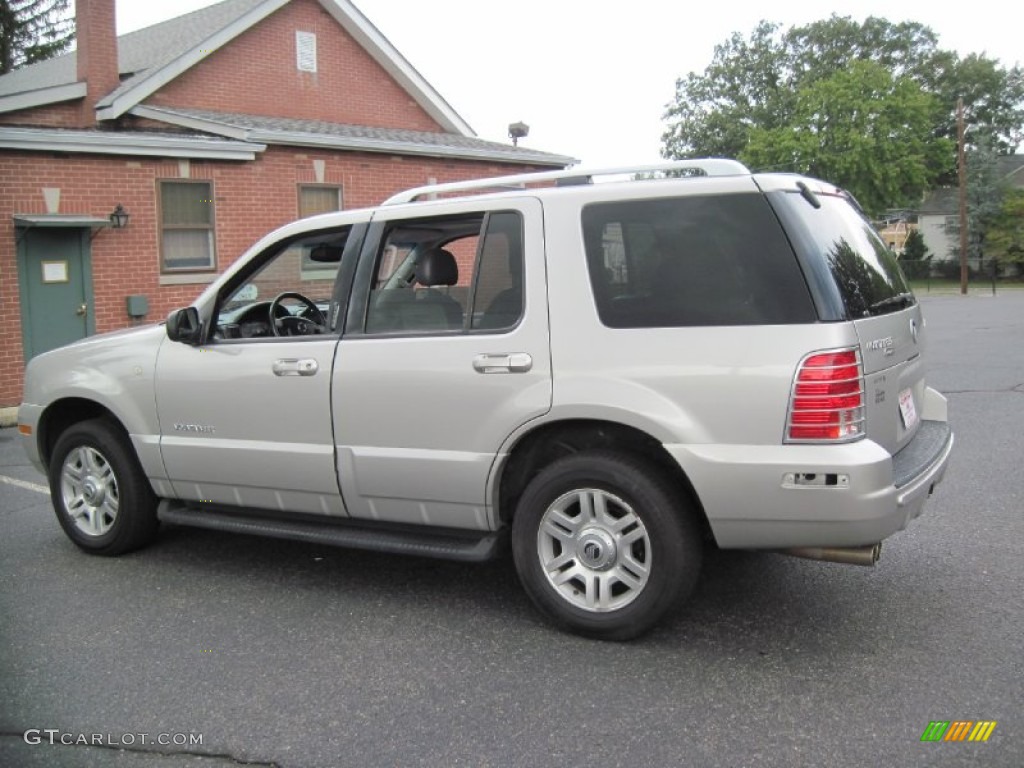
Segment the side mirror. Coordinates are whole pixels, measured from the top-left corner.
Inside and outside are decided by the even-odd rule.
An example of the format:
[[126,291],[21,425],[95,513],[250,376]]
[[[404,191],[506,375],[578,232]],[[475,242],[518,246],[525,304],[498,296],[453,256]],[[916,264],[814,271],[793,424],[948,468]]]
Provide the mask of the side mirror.
[[170,313],[166,322],[166,333],[170,340],[198,346],[201,340],[201,326],[198,311],[195,307],[187,307],[182,309],[175,310]]

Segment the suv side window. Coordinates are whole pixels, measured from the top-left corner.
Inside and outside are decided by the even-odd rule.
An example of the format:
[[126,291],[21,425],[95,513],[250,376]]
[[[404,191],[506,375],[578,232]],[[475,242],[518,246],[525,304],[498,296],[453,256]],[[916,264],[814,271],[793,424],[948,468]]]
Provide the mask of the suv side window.
[[758,193],[652,199],[590,204],[583,209],[582,222],[590,279],[600,319],[608,327],[619,328],[814,323],[816,315],[806,284],[790,245],[766,201]]
[[213,339],[243,339],[279,336],[297,336],[312,337],[334,331],[331,319],[335,313],[332,301],[339,264],[351,231],[350,226],[337,229],[312,233],[277,244],[252,262],[256,267],[243,277],[241,282],[218,301]]
[[523,292],[522,220],[519,213],[504,211],[391,222],[385,230],[377,256],[367,310],[366,332],[407,334],[494,331],[510,328],[517,324],[522,314]]

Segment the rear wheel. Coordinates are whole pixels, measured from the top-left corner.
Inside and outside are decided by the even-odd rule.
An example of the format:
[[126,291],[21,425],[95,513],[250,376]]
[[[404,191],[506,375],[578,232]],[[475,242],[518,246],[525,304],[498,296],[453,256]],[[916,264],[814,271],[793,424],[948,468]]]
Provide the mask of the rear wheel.
[[57,441],[49,465],[49,479],[52,502],[60,524],[69,538],[83,550],[100,555],[118,555],[145,545],[154,538],[158,528],[156,513],[157,500],[123,431],[104,419],[93,419],[76,424],[65,431]]
[[584,451],[554,462],[531,481],[520,499],[513,522],[512,541],[517,570],[527,594],[551,621],[572,631],[597,638],[617,640],[631,639],[648,630],[694,590],[702,555],[700,534],[689,499],[659,470],[627,454],[604,451]]

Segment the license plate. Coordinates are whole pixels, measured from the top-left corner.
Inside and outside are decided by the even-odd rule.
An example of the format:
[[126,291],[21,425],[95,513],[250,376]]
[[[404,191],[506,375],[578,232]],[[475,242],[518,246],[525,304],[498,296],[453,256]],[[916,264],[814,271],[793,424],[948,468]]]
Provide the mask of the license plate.
[[900,392],[899,397],[899,408],[903,424],[906,429],[910,429],[918,423],[918,417],[913,398],[912,390],[908,388]]

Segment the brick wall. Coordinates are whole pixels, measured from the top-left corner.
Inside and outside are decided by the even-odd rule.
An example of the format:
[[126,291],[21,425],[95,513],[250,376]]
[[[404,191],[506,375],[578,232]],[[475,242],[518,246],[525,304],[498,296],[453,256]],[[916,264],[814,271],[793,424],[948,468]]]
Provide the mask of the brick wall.
[[[131,326],[125,307],[125,297],[133,293],[148,296],[150,309],[146,322],[160,322],[172,308],[189,304],[205,285],[160,285],[156,192],[157,180],[181,178],[179,162],[151,159],[0,151],[0,394],[0,407],[20,402],[23,366],[20,307],[13,213],[45,213],[42,187],[61,188],[60,212],[106,216],[120,202],[132,214],[129,226],[122,230],[103,229],[92,239],[93,307],[97,333]],[[222,271],[262,235],[298,216],[298,184],[315,182],[313,160],[325,161],[325,183],[342,185],[345,209],[374,205],[398,190],[426,183],[431,177],[441,182],[529,171],[529,167],[421,158],[414,159],[378,154],[311,151],[272,146],[254,162],[190,162],[189,178],[212,180],[214,187],[218,270]]]
[[[146,103],[155,106],[180,106],[228,112],[426,131],[441,131],[439,126],[359,45],[315,0],[295,0],[192,68],[147,99]],[[297,70],[295,31],[315,33],[317,46],[317,73],[301,72]]]
[[76,65],[78,82],[87,82],[87,95],[81,104],[81,126],[88,127],[95,125],[95,106],[104,96],[117,88],[119,84],[118,47],[115,28],[115,0],[76,0]]
[[81,99],[73,102],[44,106],[0,115],[0,121],[3,125],[41,127],[70,128],[78,127],[81,120]]

